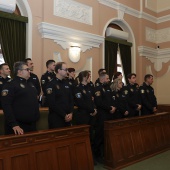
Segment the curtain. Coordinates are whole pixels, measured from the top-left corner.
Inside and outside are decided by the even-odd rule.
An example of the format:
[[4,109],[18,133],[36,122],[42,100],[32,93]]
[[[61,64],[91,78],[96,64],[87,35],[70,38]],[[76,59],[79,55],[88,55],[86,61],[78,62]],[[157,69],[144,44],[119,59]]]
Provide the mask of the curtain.
[[111,81],[113,74],[117,68],[117,56],[118,44],[110,41],[105,40],[105,68],[110,78]]
[[124,71],[126,82],[128,82],[127,77],[128,74],[131,73],[131,47],[127,45],[119,44],[120,54],[121,58]]
[[6,63],[8,63],[11,70],[11,77],[13,74],[13,66],[14,62],[18,61],[22,61],[25,59],[26,53],[26,24],[27,23],[9,19],[5,18],[1,18],[0,16],[0,42],[3,56]]

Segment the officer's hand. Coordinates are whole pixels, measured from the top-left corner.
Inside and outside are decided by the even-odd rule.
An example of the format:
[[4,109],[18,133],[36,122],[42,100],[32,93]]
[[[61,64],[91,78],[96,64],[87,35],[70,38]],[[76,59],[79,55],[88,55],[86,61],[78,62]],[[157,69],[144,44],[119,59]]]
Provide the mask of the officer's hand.
[[95,116],[97,113],[97,109],[93,109],[95,110],[94,113],[89,114],[92,116]]
[[115,107],[111,106],[112,110],[110,110],[110,113],[114,113],[116,109]]
[[155,106],[153,109],[154,114],[157,110],[157,108]]
[[136,105],[138,106],[136,110],[139,110],[137,111],[141,110],[141,108],[142,106],[138,104]]
[[12,128],[14,131],[15,135],[20,135],[24,134],[23,128],[22,130],[19,126],[15,126]]
[[72,113],[69,114],[68,113],[65,117],[65,120],[66,122],[70,122],[72,119]]
[[130,113],[128,111],[125,111],[124,115],[126,116]]

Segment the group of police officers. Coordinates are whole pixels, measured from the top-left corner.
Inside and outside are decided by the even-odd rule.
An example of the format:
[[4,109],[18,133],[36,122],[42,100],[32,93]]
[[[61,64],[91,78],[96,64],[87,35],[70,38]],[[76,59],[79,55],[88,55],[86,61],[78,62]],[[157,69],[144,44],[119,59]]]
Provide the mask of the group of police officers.
[[[90,125],[90,138],[92,146],[93,156],[97,161],[102,163],[103,159],[104,129],[104,121],[137,116],[152,114],[157,111],[157,102],[154,94],[154,90],[151,86],[153,82],[153,76],[149,74],[145,75],[144,82],[140,87],[136,82],[136,74],[132,73],[127,75],[128,81],[126,87],[122,81],[122,75],[119,71],[115,74],[111,82],[105,69],[101,69],[98,71],[99,77],[94,84],[91,81],[91,73],[89,70],[81,71],[75,79],[75,68],[67,68],[66,62],[61,62],[55,63],[54,59],[46,62],[47,71],[41,77],[40,84],[38,77],[33,72],[33,61],[28,57],[24,62],[21,61],[14,63],[14,79],[9,79],[10,71],[9,66],[5,63],[0,65],[0,87],[1,93],[0,106],[3,110],[5,118],[5,134],[15,134],[19,135],[25,132],[36,131],[36,123],[40,116],[39,111],[39,101],[41,98],[41,105],[49,107],[48,121],[50,129],[74,125],[86,124]],[[40,97],[41,89],[42,87],[43,97]]]

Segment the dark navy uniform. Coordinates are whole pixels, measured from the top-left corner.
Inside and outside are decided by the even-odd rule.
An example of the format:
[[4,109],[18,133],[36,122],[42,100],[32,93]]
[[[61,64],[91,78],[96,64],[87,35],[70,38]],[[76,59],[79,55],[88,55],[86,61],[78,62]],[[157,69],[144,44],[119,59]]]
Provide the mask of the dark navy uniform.
[[35,131],[36,129],[36,122],[39,118],[39,107],[37,99],[37,92],[35,86],[30,82],[29,82],[25,79],[17,76],[15,79],[10,82],[5,84],[1,93],[2,105],[3,110],[5,118],[5,133],[8,134],[12,134],[15,132],[11,129],[15,126],[20,126],[24,131],[25,132]]
[[35,87],[37,90],[37,94],[39,97],[41,90],[40,83],[38,78],[36,74],[32,73],[30,73],[30,78],[28,80],[29,82],[33,82],[32,83]]
[[96,121],[96,130],[94,144],[94,148],[95,156],[97,157],[101,157],[102,155],[103,150],[104,136],[104,121],[112,120],[112,115],[115,113],[111,114],[110,111],[112,110],[111,106],[113,106],[114,108],[115,104],[114,101],[112,97],[112,93],[109,85],[108,84],[104,84],[98,83],[97,85],[96,83],[94,99],[97,110]]
[[80,83],[75,89],[75,101],[76,105],[78,108],[76,115],[76,123],[79,124],[89,124],[90,126],[91,117],[90,113],[94,113],[95,111],[95,107],[94,103],[92,99],[92,95],[89,87],[87,86],[89,85],[84,85]]
[[41,84],[42,90],[45,96],[46,96],[46,86],[48,83],[50,81],[56,77],[56,74],[53,72],[48,72],[48,71],[42,75],[41,78]]
[[49,114],[48,118],[49,126],[50,129],[55,128],[69,126],[71,125],[70,122],[65,122],[65,116],[68,114],[73,112],[73,99],[72,92],[68,83],[66,80],[61,80],[57,78],[54,79],[48,83],[47,88],[46,86],[47,99],[49,106]]
[[[1,92],[3,87],[7,82],[11,80],[9,77],[5,78],[4,78],[0,76],[0,92]],[[0,109],[2,109],[1,100],[0,98]]]
[[76,82],[75,79],[71,78],[68,78],[67,76],[66,80],[70,86],[70,87],[72,91],[73,97],[74,95],[74,91],[76,86]]
[[89,88],[93,97],[94,97],[94,85],[92,81],[90,81],[87,85]]
[[139,86],[136,82],[134,85],[130,84],[126,84],[128,85],[124,87],[125,91],[125,94],[127,89],[128,94],[127,95],[126,94],[127,98],[129,109],[129,117],[138,116],[139,116],[139,111],[137,110],[138,106],[138,104],[141,105],[141,100],[139,92]]
[[112,94],[115,98],[116,104],[116,108],[117,108],[115,113],[113,115],[114,119],[125,118],[125,117],[129,117],[129,114],[128,115],[124,115],[127,110],[129,112],[129,110],[127,98],[127,91],[123,89],[119,89],[121,90],[113,91],[113,94]]
[[141,115],[146,115],[155,113],[153,111],[154,106],[155,107],[157,108],[157,102],[156,98],[154,94],[154,89],[149,85],[147,85],[144,81],[143,85],[140,86],[139,90],[141,98],[142,103],[142,107],[141,111],[142,111]]
[[46,94],[47,96],[46,91],[46,87],[47,85],[51,80],[56,78],[56,74],[53,72],[48,72],[48,71],[42,75],[41,78],[41,87],[43,92],[42,105],[44,107],[48,107],[48,103],[46,99]]

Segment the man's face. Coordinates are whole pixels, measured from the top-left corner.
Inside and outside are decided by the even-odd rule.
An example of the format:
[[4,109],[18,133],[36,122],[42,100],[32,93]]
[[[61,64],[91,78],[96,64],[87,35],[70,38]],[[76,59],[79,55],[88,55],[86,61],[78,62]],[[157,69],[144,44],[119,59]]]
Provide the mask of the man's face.
[[104,79],[104,83],[107,84],[110,82],[109,76],[107,75],[105,75]]
[[147,83],[150,85],[152,85],[153,81],[153,77],[151,75],[150,78],[147,79]]
[[32,61],[30,60],[28,60],[27,62],[28,68],[31,70],[29,71],[33,71],[34,65]]
[[20,77],[21,77],[27,80],[28,78],[29,80],[30,74],[30,70],[27,65],[23,65],[22,69],[18,71]]
[[51,62],[53,63],[49,64],[48,68],[52,71],[56,70],[55,69],[55,62]]
[[2,76],[3,75],[6,77],[10,75],[10,70],[8,65],[4,65],[0,71]]
[[128,79],[130,84],[135,84],[136,82],[136,76],[132,75],[130,79]]
[[67,76],[67,69],[68,71],[66,64],[62,64],[62,68],[60,70],[59,68],[59,73],[62,78],[66,78]]

